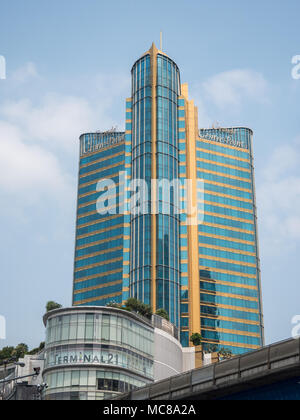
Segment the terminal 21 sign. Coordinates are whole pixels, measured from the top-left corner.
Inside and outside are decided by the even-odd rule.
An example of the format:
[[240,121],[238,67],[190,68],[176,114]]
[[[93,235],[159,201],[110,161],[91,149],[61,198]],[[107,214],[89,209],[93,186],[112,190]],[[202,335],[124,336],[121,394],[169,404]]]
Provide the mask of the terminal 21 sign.
[[55,365],[64,364],[92,363],[93,364],[108,364],[119,365],[119,355],[113,353],[95,354],[88,353],[90,354],[85,354],[80,351],[77,355],[74,351],[74,353],[64,354],[65,355],[57,354],[55,356]]
[[149,377],[153,377],[153,360],[134,353],[130,351],[123,350],[115,351],[96,350],[90,351],[82,351],[78,350],[70,351],[56,349],[56,351],[50,351],[47,356],[46,365],[48,367],[56,366],[58,365],[81,364],[112,365],[122,367],[136,371]]

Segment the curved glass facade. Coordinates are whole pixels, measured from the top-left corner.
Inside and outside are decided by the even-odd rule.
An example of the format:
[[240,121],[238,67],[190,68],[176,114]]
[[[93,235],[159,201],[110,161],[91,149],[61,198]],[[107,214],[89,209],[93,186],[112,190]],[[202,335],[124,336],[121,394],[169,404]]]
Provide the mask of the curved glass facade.
[[[161,188],[158,192],[158,197],[157,234],[157,267],[156,300],[158,308],[165,308],[170,315],[171,322],[179,326],[179,295],[180,283],[179,260],[179,213],[175,207],[173,194],[175,194],[174,189],[170,189],[170,197],[164,195]],[[158,54],[157,59],[157,176],[158,180],[166,179],[171,182],[179,177],[178,142],[178,132],[177,128],[178,124],[177,116],[178,98],[180,94],[180,78],[179,71],[175,63],[167,57]],[[170,214],[164,214],[163,210],[165,206],[170,209]]]
[[131,296],[134,296],[147,304],[151,304],[151,206],[150,202],[151,186],[151,127],[152,105],[151,72],[151,64],[150,55],[148,54],[135,63],[132,69],[132,178],[145,180],[148,188],[147,194],[143,196],[141,205],[145,207],[145,214],[132,214],[131,219],[131,256],[130,279],[130,290]]
[[48,386],[44,399],[96,399],[111,398],[115,393],[124,392],[144,385],[154,380],[154,331],[152,326],[125,312],[109,308],[85,309],[79,307],[56,311],[46,319],[46,351],[44,379]]
[[[120,303],[128,298],[130,235],[130,216],[122,210],[123,206],[124,184],[123,173],[130,177],[131,146],[124,132],[117,132],[113,131],[90,133],[80,135],[80,157],[79,166],[75,251],[73,292],[73,305],[104,305],[112,301]],[[106,193],[103,187],[98,187],[99,181],[109,188],[106,210],[102,213],[98,211],[97,203]]]
[[138,379],[133,375],[116,372],[105,371],[100,369],[75,369],[61,369],[58,371],[45,373],[44,378],[51,392],[47,392],[44,398],[46,400],[96,400],[111,399],[116,395],[142,387],[147,384],[145,381]]
[[[205,351],[213,346],[217,349],[226,348],[237,354],[253,350],[263,345],[263,324],[261,300],[259,259],[257,234],[252,142],[253,133],[249,128],[223,128],[201,129],[196,137],[196,164],[197,178],[204,181],[202,187],[197,190],[198,211],[203,210],[203,222],[197,227],[198,243],[198,253],[200,284],[200,305],[201,333]],[[181,338],[184,345],[188,344],[190,332],[188,315],[190,299],[187,291],[185,292],[182,307],[183,317],[181,321]],[[182,253],[187,260],[188,252]]]
[[[156,228],[156,237],[152,226],[151,209],[151,177],[155,172],[157,180],[167,180],[171,182],[178,177],[179,164],[178,159],[178,123],[177,118],[178,97],[180,93],[180,77],[178,68],[174,62],[162,54],[154,54],[153,50],[135,63],[132,70],[132,178],[146,181],[148,188],[147,194],[142,199],[145,205],[143,214],[132,215],[131,224],[131,257],[130,294],[150,305],[153,301],[151,294],[151,252],[151,242],[156,241],[156,292],[156,308],[165,308],[169,314],[171,322],[179,326],[179,291],[180,285],[179,262],[179,216],[174,206],[174,187],[170,188],[170,197],[163,196],[161,187],[157,191]],[[156,123],[156,133],[152,133],[154,116]],[[153,82],[155,86],[156,92],[153,96]],[[153,150],[154,146],[156,151],[153,161]],[[151,115],[154,109],[157,115]],[[154,173],[152,165],[156,165]],[[170,210],[166,214],[165,207]],[[156,101],[154,107],[152,100]]]
[[[249,348],[260,347],[263,343],[261,323],[254,324],[241,324],[240,321],[245,318],[237,311],[233,309],[229,315],[231,320],[223,320],[227,307],[250,310],[248,320],[256,318],[259,322],[261,310],[260,295],[259,262],[257,249],[255,193],[254,188],[252,158],[252,130],[245,128],[234,129],[214,129],[200,130],[198,142],[197,161],[197,167],[202,171],[201,175],[206,179],[208,174],[217,183],[221,178],[224,189],[220,195],[216,195],[216,189],[212,190],[210,184],[205,182],[204,203],[205,214],[203,226],[199,226],[199,260],[200,278],[208,281],[201,281],[200,288],[201,314],[203,316],[209,304],[217,308],[214,320],[206,316],[201,318],[202,334],[204,341],[204,346],[211,344],[227,348],[229,344],[236,343]],[[243,237],[240,241],[232,237],[230,230],[220,233],[216,226],[216,235],[213,239],[208,233],[205,225],[210,223],[219,226],[229,226],[251,234],[251,243],[244,243]],[[232,190],[233,182],[240,187],[248,189],[247,201],[240,201],[226,197],[233,196]],[[233,277],[232,273],[224,283],[220,283],[220,274],[216,276],[213,272],[215,268],[220,272],[224,270],[236,273],[234,282],[239,283],[238,288],[226,283],[227,281],[233,283]],[[249,290],[247,284],[247,279],[249,284],[256,287]],[[209,153],[203,151],[203,144],[206,149],[210,147]],[[224,178],[229,175],[237,180]],[[240,353],[242,350],[235,349],[234,353]],[[246,184],[241,179],[247,180]],[[204,173],[203,170],[211,173]],[[218,235],[222,235],[222,239]]]

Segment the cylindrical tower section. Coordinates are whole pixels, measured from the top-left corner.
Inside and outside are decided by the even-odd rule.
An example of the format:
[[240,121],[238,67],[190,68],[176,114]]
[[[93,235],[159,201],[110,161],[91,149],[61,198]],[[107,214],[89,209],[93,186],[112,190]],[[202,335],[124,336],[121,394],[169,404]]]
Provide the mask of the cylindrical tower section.
[[[132,112],[133,116],[132,141],[132,173],[133,179],[144,180],[148,188],[146,194],[142,198],[146,204],[143,208],[143,214],[133,214],[131,221],[131,232],[132,236],[130,289],[131,295],[146,303],[151,304],[154,310],[164,308],[169,314],[172,323],[179,325],[179,299],[180,281],[179,252],[179,216],[174,198],[179,169],[178,152],[178,124],[177,117],[178,97],[180,93],[180,76],[178,67],[175,63],[153,45],[149,52],[139,59],[134,65],[132,71]],[[151,179],[157,179],[155,191],[156,202],[151,207],[151,192],[153,197],[153,182],[151,191]]]
[[[130,282],[130,295],[142,301],[147,304],[151,304],[151,210],[150,199],[151,177],[151,121],[152,109],[151,72],[150,67],[151,65],[150,54],[147,54],[136,62],[132,69],[132,180],[142,179],[146,181],[148,189],[146,198],[144,197],[147,206],[145,214],[132,214],[131,219],[131,236],[132,240],[131,247]],[[144,203],[140,203],[142,208]]]

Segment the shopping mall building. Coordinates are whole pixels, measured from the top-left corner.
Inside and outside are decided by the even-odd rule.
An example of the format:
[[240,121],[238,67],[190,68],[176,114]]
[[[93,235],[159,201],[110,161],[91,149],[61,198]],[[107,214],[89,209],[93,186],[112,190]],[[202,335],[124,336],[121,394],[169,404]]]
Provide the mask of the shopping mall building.
[[155,315],[149,320],[134,313],[110,307],[82,306],[59,309],[49,312],[43,317],[46,330],[45,364],[43,374],[43,380],[48,386],[44,394],[44,399],[49,400],[61,399],[72,400],[81,400],[110,399],[115,396],[144,386],[197,367],[195,348],[183,348],[180,343],[178,329],[172,324],[159,316]]

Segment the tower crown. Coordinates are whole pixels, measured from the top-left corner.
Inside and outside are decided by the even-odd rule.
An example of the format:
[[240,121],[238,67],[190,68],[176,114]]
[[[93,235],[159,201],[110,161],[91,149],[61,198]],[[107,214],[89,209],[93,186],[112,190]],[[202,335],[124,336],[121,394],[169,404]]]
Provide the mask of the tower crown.
[[157,48],[154,42],[153,42],[150,48],[135,61],[132,67],[133,68],[136,63],[140,60],[147,55],[154,56],[158,54],[162,55],[168,58],[173,61],[167,54]]

